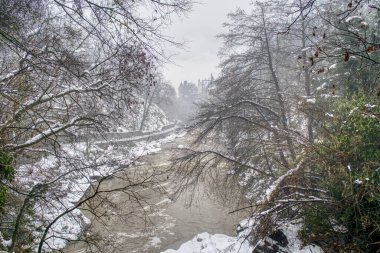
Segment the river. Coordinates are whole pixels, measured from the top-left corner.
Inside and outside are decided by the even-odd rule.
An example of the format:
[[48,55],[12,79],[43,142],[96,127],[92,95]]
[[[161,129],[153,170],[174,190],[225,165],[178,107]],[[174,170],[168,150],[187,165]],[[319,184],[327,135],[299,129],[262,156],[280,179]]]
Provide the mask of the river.
[[[203,232],[208,232],[212,234],[218,234],[235,235],[236,225],[243,217],[241,213],[239,216],[227,214],[231,208],[222,206],[214,201],[205,193],[207,186],[202,184],[199,188],[198,197],[189,208],[188,199],[189,192],[184,192],[175,202],[172,197],[174,182],[167,177],[167,182],[163,182],[157,189],[146,188],[139,191],[139,196],[144,200],[139,203],[140,207],[131,205],[127,195],[118,192],[110,193],[107,197],[111,199],[115,209],[121,210],[128,215],[123,216],[117,215],[108,217],[104,219],[95,219],[94,215],[82,210],[91,221],[91,226],[86,233],[103,237],[102,242],[95,243],[107,245],[102,249],[106,252],[125,253],[158,253],[167,249],[178,249],[181,244],[191,239],[196,235]],[[130,170],[147,173],[153,169],[163,171],[169,167],[174,148],[187,146],[191,137],[187,135],[176,139],[172,142],[163,144],[159,152],[141,157]],[[70,245],[64,251],[68,253],[83,253],[89,251],[88,243],[78,242]],[[119,178],[112,178],[105,183],[105,188],[114,188],[123,183]]]

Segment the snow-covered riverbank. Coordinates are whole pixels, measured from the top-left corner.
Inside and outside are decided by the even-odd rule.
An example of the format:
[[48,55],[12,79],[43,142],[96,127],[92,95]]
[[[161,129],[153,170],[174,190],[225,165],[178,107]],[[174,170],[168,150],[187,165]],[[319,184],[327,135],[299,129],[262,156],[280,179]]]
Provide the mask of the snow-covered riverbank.
[[[45,246],[52,249],[60,249],[65,247],[67,242],[78,239],[86,228],[90,225],[90,220],[84,216],[82,211],[75,206],[81,199],[91,184],[100,178],[115,174],[127,168],[140,157],[160,151],[162,144],[169,142],[180,136],[184,135],[184,133],[174,133],[173,129],[165,130],[167,137],[155,140],[151,140],[148,135],[137,139],[131,138],[132,145],[115,149],[113,145],[109,145],[104,149],[100,148],[96,143],[91,144],[83,142],[62,145],[59,156],[66,159],[58,159],[57,154],[47,155],[33,163],[21,165],[18,171],[17,178],[17,183],[23,186],[25,192],[31,191],[35,188],[43,185],[49,188],[49,195],[45,196],[45,201],[39,201],[34,205],[33,210],[35,217],[33,227],[29,228],[34,231],[36,238],[40,238],[45,228],[50,225],[51,226],[46,237]],[[39,241],[35,240],[35,248]],[[4,240],[4,243],[10,244],[10,242]]]
[[[245,232],[240,233],[239,236],[233,237],[222,234],[216,234],[202,233],[197,235],[191,240],[183,244],[176,250],[171,249],[161,252],[164,253],[253,253],[323,253],[323,250],[319,247],[315,245],[309,245],[305,246],[297,237],[297,233],[299,229],[299,226],[292,224],[286,224],[280,228],[280,235],[268,237],[264,240],[257,241],[256,245],[251,245],[247,239],[249,235]],[[248,220],[245,220],[240,224],[245,225],[252,225]]]

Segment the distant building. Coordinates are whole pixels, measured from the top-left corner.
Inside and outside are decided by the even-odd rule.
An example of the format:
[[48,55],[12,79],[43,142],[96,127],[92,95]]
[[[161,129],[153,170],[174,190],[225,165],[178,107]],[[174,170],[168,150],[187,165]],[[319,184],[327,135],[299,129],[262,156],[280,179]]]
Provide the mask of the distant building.
[[213,95],[214,95],[215,87],[214,78],[212,74],[211,73],[210,78],[200,79],[198,81],[198,89],[200,97],[208,99]]
[[195,100],[198,96],[199,92],[196,84],[189,82],[185,80],[186,81],[181,82],[178,88],[179,96],[181,98],[183,98],[189,100]]

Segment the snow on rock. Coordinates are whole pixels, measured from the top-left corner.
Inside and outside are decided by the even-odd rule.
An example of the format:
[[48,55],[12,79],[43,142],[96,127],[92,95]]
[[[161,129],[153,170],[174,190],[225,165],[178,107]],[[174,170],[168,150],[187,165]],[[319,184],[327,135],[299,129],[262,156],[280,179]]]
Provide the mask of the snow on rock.
[[314,245],[310,245],[304,246],[302,242],[302,241],[299,240],[297,236],[300,229],[300,228],[299,224],[286,224],[281,227],[281,228],[288,241],[288,245],[284,248],[284,252],[289,253],[323,253],[323,250],[318,246]]
[[368,27],[368,23],[363,21],[360,23],[360,27],[363,29],[367,29]]
[[[221,234],[217,234],[213,235],[206,232],[197,235],[191,240],[181,245],[178,250],[169,249],[160,253],[323,253],[323,250],[319,247],[315,245],[310,245],[304,246],[301,241],[297,238],[298,230],[301,228],[297,225],[291,224],[286,224],[270,236],[260,241],[254,246],[250,244],[246,238],[245,231],[243,237],[241,233],[238,237],[232,237]],[[250,220],[246,220],[241,223],[245,223],[247,225],[251,225]]]
[[323,253],[323,250],[319,246],[313,245],[304,245],[302,241],[298,237],[298,233],[301,228],[302,222],[296,224],[290,223],[286,223],[279,225],[278,229],[268,236],[262,239],[258,238],[254,238],[254,235],[252,235],[253,228],[255,227],[255,217],[247,219],[240,222],[238,229],[240,241],[247,238],[255,244],[250,251],[238,251],[242,253],[248,252],[251,253]]
[[5,240],[3,237],[2,233],[0,231],[0,242],[3,247],[6,248],[10,246],[12,242],[12,240]]

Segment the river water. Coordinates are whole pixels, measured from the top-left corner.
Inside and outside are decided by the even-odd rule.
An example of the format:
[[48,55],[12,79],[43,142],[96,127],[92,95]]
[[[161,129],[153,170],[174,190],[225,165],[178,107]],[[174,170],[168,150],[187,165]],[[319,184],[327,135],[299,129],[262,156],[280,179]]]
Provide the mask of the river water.
[[[167,181],[162,183],[155,189],[145,188],[140,190],[138,194],[143,201],[132,204],[129,200],[130,196],[119,192],[110,193],[107,197],[112,200],[114,210],[122,210],[125,216],[111,215],[104,219],[95,219],[93,214],[83,211],[92,222],[87,234],[100,235],[101,240],[109,244],[104,250],[105,252],[134,253],[158,253],[167,249],[178,249],[181,244],[191,239],[196,235],[203,232],[208,232],[212,234],[224,234],[233,236],[236,232],[236,224],[243,218],[241,213],[239,216],[228,214],[231,208],[222,206],[214,201],[206,194],[207,185],[200,185],[197,198],[189,208],[188,198],[189,192],[184,192],[178,199],[173,200],[172,195],[175,182],[166,177]],[[187,134],[170,143],[162,144],[161,151],[142,157],[132,169],[136,171],[147,173],[153,169],[163,171],[169,167],[174,148],[186,146],[190,138]],[[88,244],[78,242],[66,247],[65,253],[83,253],[88,251]],[[124,182],[116,178],[106,181],[105,188],[114,188]]]

